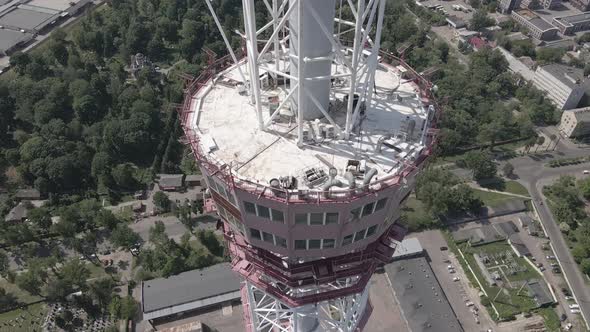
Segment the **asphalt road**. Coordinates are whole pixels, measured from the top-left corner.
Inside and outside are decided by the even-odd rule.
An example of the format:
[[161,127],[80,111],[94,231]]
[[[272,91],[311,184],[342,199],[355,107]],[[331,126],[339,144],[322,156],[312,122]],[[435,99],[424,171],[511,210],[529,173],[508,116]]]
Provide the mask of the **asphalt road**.
[[545,167],[544,164],[552,159],[582,156],[590,154],[590,150],[586,149],[566,147],[564,144],[558,151],[531,156],[527,156],[511,159],[510,163],[514,165],[517,178],[529,191],[541,221],[553,246],[555,255],[559,261],[563,272],[568,282],[576,300],[580,306],[581,312],[586,322],[590,322],[590,288],[586,285],[584,276],[575,262],[568,246],[555,220],[546,203],[546,198],[542,193],[542,187],[549,184],[562,175],[571,175],[582,178],[584,169],[590,169],[590,163],[554,168]]

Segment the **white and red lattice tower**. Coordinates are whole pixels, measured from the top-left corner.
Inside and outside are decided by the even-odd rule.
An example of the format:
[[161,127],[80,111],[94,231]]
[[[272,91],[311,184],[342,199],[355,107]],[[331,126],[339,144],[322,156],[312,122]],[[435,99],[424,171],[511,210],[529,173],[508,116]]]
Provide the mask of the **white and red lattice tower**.
[[[242,37],[246,52],[234,52],[215,13],[216,1],[205,0],[228,49],[228,55],[213,62],[186,86],[184,103],[179,109],[186,138],[205,178],[219,214],[234,270],[244,277],[242,295],[247,331],[361,331],[371,312],[367,283],[377,267],[390,261],[396,245],[404,237],[405,229],[397,224],[401,206],[414,186],[415,178],[432,152],[438,116],[429,83],[400,59],[379,50],[386,0],[243,0],[244,31],[235,31]],[[260,23],[261,17],[268,17],[268,22]]]

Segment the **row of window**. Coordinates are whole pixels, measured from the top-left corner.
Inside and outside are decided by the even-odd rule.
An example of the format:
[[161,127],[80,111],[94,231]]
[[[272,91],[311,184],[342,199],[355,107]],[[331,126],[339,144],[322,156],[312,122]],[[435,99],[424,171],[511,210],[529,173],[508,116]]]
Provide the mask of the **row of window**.
[[345,246],[355,242],[357,242],[374,235],[377,229],[377,225],[373,225],[366,229],[361,230],[355,233],[350,234],[344,237],[342,242],[342,246]]
[[237,207],[236,201],[233,195],[230,191],[225,188],[225,186],[220,183],[212,177],[211,176],[207,176],[208,181],[209,185],[209,188],[213,190],[222,196],[233,205]]
[[257,204],[252,203],[250,202],[244,201],[244,207],[246,212],[250,214],[277,222],[284,223],[284,214],[282,211],[270,208]]
[[279,236],[252,228],[250,228],[250,234],[252,238],[273,244],[273,245],[283,247],[283,248],[287,248],[287,243],[286,239]]
[[[339,214],[336,212],[328,212],[326,213],[299,213],[295,214],[295,224],[306,225],[321,225],[338,224]],[[270,208],[257,204],[245,201],[244,202],[244,208],[246,213],[277,222],[284,223],[285,219],[284,214],[282,211]],[[358,220],[384,209],[387,203],[387,198],[383,198],[375,202],[370,202],[360,207],[354,209],[350,211],[350,221]]]
[[338,213],[299,213],[295,215],[295,224],[316,225],[323,225],[334,224],[338,223],[338,219],[339,215]]
[[335,239],[310,239],[306,240],[295,240],[294,244],[295,246],[294,250],[322,249],[331,248],[335,248]]
[[[336,239],[303,239],[303,240],[294,240],[294,249],[297,250],[324,249],[331,248],[335,248],[336,244]],[[286,239],[279,236],[252,228],[250,228],[250,234],[252,238],[273,244],[287,249],[287,243]],[[377,229],[377,225],[373,225],[366,229],[361,230],[355,233],[353,233],[344,237],[342,243],[343,247],[352,243],[360,241],[375,234]]]
[[221,216],[233,226],[236,230],[240,231],[240,233],[244,234],[244,227],[242,223],[235,216],[224,209],[221,205],[217,204],[217,210],[219,215]]
[[350,217],[351,221],[358,220],[362,218],[370,215],[385,208],[387,202],[387,198],[383,198],[375,202],[370,202],[364,205],[365,206],[358,207],[350,211]]

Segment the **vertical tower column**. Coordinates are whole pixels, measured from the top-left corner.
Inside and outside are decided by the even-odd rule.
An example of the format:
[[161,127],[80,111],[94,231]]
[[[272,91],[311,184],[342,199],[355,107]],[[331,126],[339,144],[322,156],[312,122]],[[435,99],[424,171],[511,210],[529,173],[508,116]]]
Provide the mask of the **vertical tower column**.
[[[301,108],[302,120],[312,120],[323,116],[320,109],[306,92],[307,91],[315,97],[324,110],[328,110],[331,83],[329,79],[322,79],[308,80],[313,77],[330,77],[333,56],[332,43],[322,31],[326,30],[333,34],[336,0],[291,0],[291,3],[299,1],[300,3],[289,17],[290,39],[290,74],[297,77],[300,82],[305,81],[305,89],[299,89],[298,94],[301,94],[301,98],[294,98],[293,108],[297,109]],[[316,20],[311,14],[311,9],[317,13],[320,20]],[[300,71],[300,63],[303,67]]]

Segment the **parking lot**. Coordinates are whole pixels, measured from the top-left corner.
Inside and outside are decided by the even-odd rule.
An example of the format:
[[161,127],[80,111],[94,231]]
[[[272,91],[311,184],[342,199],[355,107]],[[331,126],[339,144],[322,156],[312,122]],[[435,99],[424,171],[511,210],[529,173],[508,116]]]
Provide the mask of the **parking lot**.
[[[475,315],[470,311],[470,307],[466,306],[466,301],[470,301],[480,308],[484,309],[479,303],[478,291],[469,286],[469,282],[454,255],[448,250],[440,250],[442,246],[446,248],[447,244],[440,231],[426,231],[408,237],[417,237],[430,258],[430,264],[456,315],[463,327],[465,331],[486,331],[489,329],[495,330],[495,325],[485,309],[479,311],[479,325],[476,321]],[[447,268],[449,264],[455,267],[455,273],[450,274]],[[457,282],[452,280],[456,277],[460,279]]]
[[[441,0],[429,0],[425,1],[422,1],[421,4],[426,7],[431,6],[442,5],[448,16],[455,16],[461,19],[467,24],[472,17],[474,11],[470,5],[466,2],[462,0],[443,1]],[[461,11],[453,9],[453,6],[461,6],[468,10],[461,10]]]

